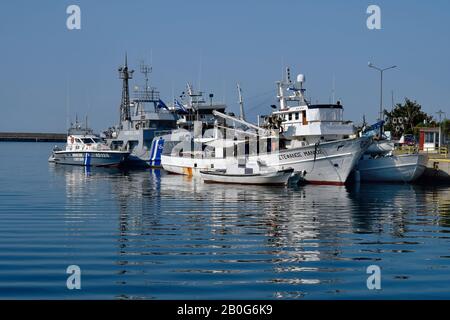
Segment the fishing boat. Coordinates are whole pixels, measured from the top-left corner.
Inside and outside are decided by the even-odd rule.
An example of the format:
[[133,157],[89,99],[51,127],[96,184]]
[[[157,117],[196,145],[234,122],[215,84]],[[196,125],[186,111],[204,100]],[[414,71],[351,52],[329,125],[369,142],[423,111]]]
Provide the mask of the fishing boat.
[[424,173],[427,166],[428,158],[427,154],[421,154],[417,152],[395,155],[395,143],[383,131],[384,121],[381,120],[370,126],[366,127],[362,134],[365,136],[372,136],[376,135],[380,137],[372,143],[362,156],[355,167],[355,173],[360,181],[409,183],[415,181]]
[[177,111],[179,116],[177,123],[178,130],[193,130],[195,121],[200,121],[202,132],[204,132],[209,129],[213,128],[217,118],[214,116],[213,111],[218,111],[224,113],[227,107],[227,105],[223,103],[213,101],[214,94],[210,93],[208,102],[204,96],[204,92],[195,89],[191,83],[187,83],[185,91],[180,96],[181,102],[174,98],[174,103],[171,109]]
[[[358,137],[353,133],[354,129],[352,123],[343,120],[343,108],[340,103],[324,105],[312,105],[305,99],[303,86],[304,80],[304,75],[299,75],[295,83],[291,81],[289,74],[287,80],[278,82],[278,97],[280,104],[280,110],[267,117],[263,125],[258,126],[245,121],[242,117],[238,118],[218,111],[212,111],[215,116],[231,123],[237,123],[247,128],[247,130],[227,127],[222,123],[222,128],[218,123],[212,137],[204,136],[200,137],[193,132],[190,140],[180,141],[178,145],[170,150],[166,149],[161,156],[163,168],[169,172],[190,175],[199,175],[201,171],[213,169],[225,169],[238,157],[243,155],[252,162],[261,161],[278,170],[293,168],[303,181],[311,183],[340,185],[344,184],[360,157],[370,144],[372,138]],[[294,92],[286,97],[285,91]]]
[[204,182],[211,183],[239,184],[264,185],[286,185],[295,170],[291,168],[282,170],[277,170],[266,166],[258,162],[256,165],[246,164],[244,159],[244,164],[235,164],[228,166],[225,170],[218,169],[214,170],[200,171],[200,175]]
[[180,141],[185,141],[190,139],[193,135],[207,137],[213,131],[218,119],[213,113],[214,111],[225,112],[227,105],[219,102],[213,102],[214,94],[209,94],[209,99],[208,103],[203,96],[203,92],[194,90],[193,85],[188,82],[185,90],[180,96],[180,101],[175,98],[173,104],[169,106],[169,110],[177,113],[178,119],[176,124],[177,128],[168,132],[163,132],[153,138],[153,143],[162,146],[158,155],[159,163],[161,163],[163,149],[166,154],[178,145]]
[[385,182],[404,182],[408,183],[417,180],[424,172],[427,166],[428,158],[426,154],[407,154],[401,155],[386,154],[377,156],[369,155],[363,155],[363,156],[358,163],[356,168],[359,172],[361,182],[362,181]]
[[82,128],[77,120],[76,123],[69,128],[66,145],[64,149],[57,147],[53,148],[52,153],[47,161],[57,164],[73,165],[101,167],[117,166],[123,163],[129,155],[129,151],[123,151],[111,150],[107,144],[97,135],[94,134],[92,130],[87,127],[87,122],[85,128]]

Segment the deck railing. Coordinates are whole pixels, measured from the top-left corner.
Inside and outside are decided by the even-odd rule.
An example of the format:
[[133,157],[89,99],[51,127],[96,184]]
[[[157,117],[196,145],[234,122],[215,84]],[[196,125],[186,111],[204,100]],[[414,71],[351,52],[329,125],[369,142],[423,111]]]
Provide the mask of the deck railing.
[[401,146],[397,146],[395,150],[397,154],[414,154],[419,152],[417,151],[419,151],[417,146],[412,146],[405,145]]
[[442,147],[438,148],[438,152],[440,155],[445,157],[446,159],[448,156],[448,147],[446,146],[440,146]]
[[401,146],[396,146],[395,149],[395,153],[398,154],[407,154],[424,153],[434,157],[435,158],[449,158],[449,146],[442,146],[438,148],[424,148],[423,150],[419,150],[419,146],[410,146],[405,145]]

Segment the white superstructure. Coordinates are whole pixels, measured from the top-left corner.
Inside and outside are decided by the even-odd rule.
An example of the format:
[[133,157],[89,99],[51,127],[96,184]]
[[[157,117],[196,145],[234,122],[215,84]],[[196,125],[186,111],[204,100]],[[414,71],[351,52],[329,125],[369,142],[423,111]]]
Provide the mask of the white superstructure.
[[287,80],[277,82],[278,92],[278,98],[280,106],[280,110],[272,113],[272,118],[277,117],[281,124],[281,129],[284,136],[290,139],[304,141],[309,144],[315,143],[319,141],[332,141],[354,137],[355,129],[351,121],[344,121],[344,109],[340,102],[329,104],[310,104],[305,97],[305,91],[304,87],[305,79],[304,75],[297,75],[297,82],[292,82],[290,78],[290,72],[287,68]]

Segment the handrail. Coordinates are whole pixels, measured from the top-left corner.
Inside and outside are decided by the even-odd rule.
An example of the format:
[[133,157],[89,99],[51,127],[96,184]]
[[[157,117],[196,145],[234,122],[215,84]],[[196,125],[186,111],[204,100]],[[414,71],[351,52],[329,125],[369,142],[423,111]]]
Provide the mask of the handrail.
[[417,151],[419,151],[417,146],[413,146],[403,145],[404,146],[400,146],[395,149],[398,153],[403,154],[414,154],[419,152]]
[[448,155],[448,147],[444,146],[440,146],[442,147],[438,148],[438,153],[443,156],[447,157]]

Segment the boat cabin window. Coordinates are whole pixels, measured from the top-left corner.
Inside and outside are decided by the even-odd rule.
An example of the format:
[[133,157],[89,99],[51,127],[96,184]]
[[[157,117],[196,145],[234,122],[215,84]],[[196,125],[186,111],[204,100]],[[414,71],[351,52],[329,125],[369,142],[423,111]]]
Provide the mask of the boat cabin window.
[[119,150],[123,145],[123,141],[112,141],[111,145],[111,149],[114,150]]
[[94,141],[90,138],[82,138],[83,143],[88,144],[94,143],[92,142]]
[[82,143],[82,141],[78,138],[75,139],[76,143]]
[[343,121],[343,110],[339,108],[332,108],[322,107],[320,108],[311,108],[310,112],[309,113],[309,121]]
[[297,111],[295,114],[295,120],[299,120],[299,114]]
[[139,141],[135,140],[132,140],[128,141],[129,146],[129,150],[133,150],[139,143]]
[[292,113],[289,113],[289,119],[291,122],[292,118]]

